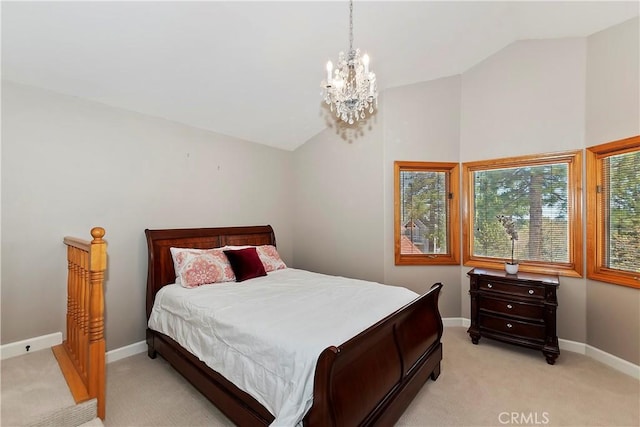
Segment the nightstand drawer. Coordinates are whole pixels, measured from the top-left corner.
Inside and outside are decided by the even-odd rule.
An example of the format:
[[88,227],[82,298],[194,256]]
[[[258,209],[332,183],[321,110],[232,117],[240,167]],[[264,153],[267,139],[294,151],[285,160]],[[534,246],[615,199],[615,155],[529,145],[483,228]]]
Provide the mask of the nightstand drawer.
[[546,333],[544,324],[536,324],[498,317],[484,315],[480,315],[480,327],[492,330],[498,332],[527,338],[541,341],[545,340]]
[[481,310],[491,311],[508,315],[533,319],[538,320],[542,319],[544,314],[544,306],[539,304],[532,304],[514,301],[490,298],[482,296]]
[[545,297],[544,288],[539,286],[529,286],[525,284],[521,284],[507,283],[490,279],[488,280],[484,279],[479,281],[479,290],[483,291],[498,292],[525,297],[536,298],[542,299]]

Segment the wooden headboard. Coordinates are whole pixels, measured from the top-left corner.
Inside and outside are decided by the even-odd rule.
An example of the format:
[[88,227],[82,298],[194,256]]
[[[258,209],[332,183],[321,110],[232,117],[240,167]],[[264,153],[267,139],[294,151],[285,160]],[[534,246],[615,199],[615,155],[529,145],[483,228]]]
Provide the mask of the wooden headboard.
[[275,235],[270,225],[258,226],[225,227],[213,228],[194,228],[153,230],[145,229],[148,251],[148,269],[146,303],[146,312],[148,320],[152,309],[156,293],[164,286],[175,282],[176,277],[170,251],[170,247],[206,249],[231,245],[276,245]]

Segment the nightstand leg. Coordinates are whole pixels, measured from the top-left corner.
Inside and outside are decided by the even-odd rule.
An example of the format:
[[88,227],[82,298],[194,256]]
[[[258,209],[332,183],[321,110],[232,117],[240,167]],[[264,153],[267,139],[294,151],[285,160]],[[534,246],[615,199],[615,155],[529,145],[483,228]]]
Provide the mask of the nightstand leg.
[[558,356],[558,354],[547,352],[542,351],[545,357],[548,364],[553,365],[554,365],[556,360]]
[[[546,342],[542,349],[542,353],[546,358],[548,364],[554,365],[556,360],[560,353],[557,336],[554,335],[553,337],[548,337]],[[553,318],[554,327],[553,332],[555,334],[555,314]]]
[[441,368],[441,364],[439,362],[438,364],[433,371],[430,376],[430,377],[434,382],[439,377]]
[[476,329],[473,326],[469,328],[467,332],[471,338],[473,344],[477,345],[481,336],[478,330]]

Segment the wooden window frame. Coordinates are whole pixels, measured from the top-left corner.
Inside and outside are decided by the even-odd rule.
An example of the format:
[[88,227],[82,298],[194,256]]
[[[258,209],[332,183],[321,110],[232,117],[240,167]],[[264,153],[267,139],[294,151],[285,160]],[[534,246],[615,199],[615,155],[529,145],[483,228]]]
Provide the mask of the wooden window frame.
[[[394,241],[395,265],[460,265],[460,227],[459,218],[460,204],[459,200],[460,174],[459,163],[443,162],[394,161]],[[400,174],[404,171],[431,172],[443,172],[447,174],[447,190],[449,194],[447,210],[448,214],[447,221],[447,244],[448,252],[441,254],[401,254],[401,227]]]
[[605,218],[600,208],[603,202],[602,194],[596,190],[603,185],[602,161],[611,156],[640,150],[640,136],[632,137],[586,148],[586,182],[587,188],[586,192],[587,198],[586,202],[587,224],[586,230],[587,236],[587,268],[586,274],[589,279],[636,288],[640,288],[640,274],[636,273],[613,269],[603,265],[604,253],[606,244],[605,229]]
[[548,274],[554,274],[572,277],[583,277],[583,236],[582,213],[582,150],[495,159],[463,163],[463,214],[463,265],[469,266],[500,270],[504,270],[504,260],[487,257],[473,256],[473,240],[474,196],[473,175],[476,171],[534,166],[557,163],[568,163],[568,193],[567,208],[569,225],[568,230],[568,263],[559,263],[528,261],[520,263],[518,271]]

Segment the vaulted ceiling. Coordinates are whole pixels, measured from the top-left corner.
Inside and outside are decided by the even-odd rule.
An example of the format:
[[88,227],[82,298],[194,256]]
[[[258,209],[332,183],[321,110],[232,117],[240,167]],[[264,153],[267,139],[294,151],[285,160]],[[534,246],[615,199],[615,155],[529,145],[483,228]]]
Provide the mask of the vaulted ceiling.
[[[2,2],[2,78],[67,94],[288,150],[297,147],[326,127],[326,110],[322,107],[320,83],[325,74],[325,62],[348,48],[349,8],[348,1],[299,1],[119,2]],[[358,1],[354,2],[354,45],[368,52],[381,89],[459,74],[516,40],[585,36],[639,15],[639,2],[577,1],[494,2]]]

